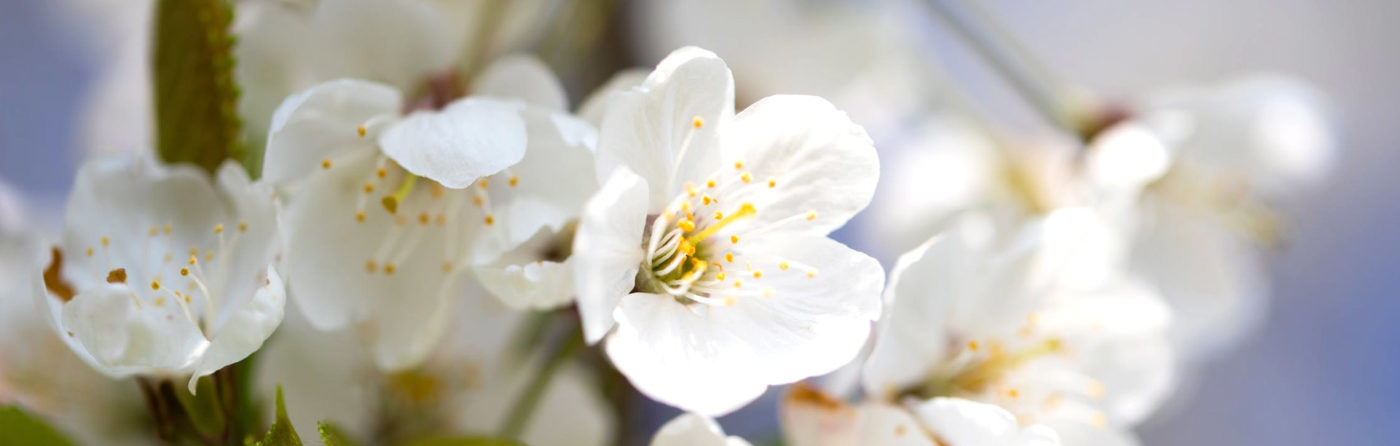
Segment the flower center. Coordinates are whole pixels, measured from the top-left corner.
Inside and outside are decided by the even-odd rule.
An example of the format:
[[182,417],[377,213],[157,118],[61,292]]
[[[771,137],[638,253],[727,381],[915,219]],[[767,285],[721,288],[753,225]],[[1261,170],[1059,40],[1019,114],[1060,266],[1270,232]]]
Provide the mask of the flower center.
[[[450,275],[467,263],[470,242],[467,227],[473,219],[487,226],[497,225],[499,219],[491,203],[506,198],[519,184],[520,178],[508,169],[494,175],[481,178],[464,189],[451,189],[431,180],[412,174],[381,153],[359,190],[352,218],[362,224],[372,220],[387,219],[389,224],[382,234],[378,246],[365,261],[364,273],[392,276],[422,247],[438,248],[422,244],[426,236],[442,236],[440,272]],[[321,164],[323,171],[334,168],[332,160],[326,159]],[[500,179],[507,187],[492,187],[493,179]],[[366,137],[366,128],[362,125],[356,130],[361,138]]]
[[[703,186],[690,183],[657,215],[651,218],[645,245],[647,253],[639,270],[636,286],[638,290],[673,296],[682,304],[734,305],[738,299],[758,297],[768,298],[777,294],[773,287],[763,286],[765,269],[783,274],[794,268],[812,279],[818,274],[816,269],[800,262],[775,255],[744,249],[754,238],[787,225],[815,219],[815,210],[762,224],[753,222],[760,213],[759,198],[779,186],[779,179],[756,180],[742,161],[735,161],[731,172],[727,167],[708,178]],[[677,164],[684,157],[695,130],[700,129],[704,122],[697,117],[676,159]]]
[[[213,230],[218,246],[210,250],[190,247],[183,261],[176,261],[178,249],[172,239],[172,224],[152,225],[143,238],[139,263],[132,265],[118,265],[113,262],[111,251],[112,238],[106,235],[100,237],[100,243],[85,249],[84,255],[89,260],[94,281],[129,285],[131,301],[139,308],[149,305],[160,307],[171,304],[179,306],[185,317],[205,331],[212,329],[219,302],[223,302],[223,296],[217,295],[228,286],[230,257],[249,228],[248,222],[239,221],[230,232],[223,224],[214,225]],[[99,255],[104,267],[97,269],[95,261]],[[54,265],[59,265],[56,251]]]

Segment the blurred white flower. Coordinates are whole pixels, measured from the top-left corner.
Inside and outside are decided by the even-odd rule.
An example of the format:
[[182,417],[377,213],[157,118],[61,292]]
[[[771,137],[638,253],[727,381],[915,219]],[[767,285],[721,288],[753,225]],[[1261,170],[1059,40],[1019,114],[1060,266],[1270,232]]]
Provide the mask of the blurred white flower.
[[146,413],[136,386],[131,383],[112,380],[89,367],[68,347],[43,318],[34,317],[37,310],[31,291],[32,274],[38,273],[43,241],[50,235],[40,233],[21,197],[0,181],[0,404],[16,405],[41,416],[73,438],[86,444],[142,445],[148,443],[148,423],[139,418]]
[[615,96],[599,134],[598,173],[608,180],[586,206],[574,243],[579,305],[587,340],[594,343],[608,334],[606,350],[614,365],[643,393],[662,402],[707,415],[727,413],[757,398],[769,385],[786,383],[829,372],[851,360],[868,336],[871,321],[877,317],[883,271],[876,261],[825,236],[867,205],[879,175],[876,154],[866,133],[826,101],[814,97],[778,96],[763,99],[735,117],[733,110],[733,79],[723,61],[705,50],[683,47],[665,59],[640,87]]
[[749,446],[750,443],[738,437],[725,435],[721,427],[712,419],[703,415],[688,413],[677,416],[665,424],[655,434],[650,444],[654,446]]
[[288,255],[284,266],[297,303],[313,324],[328,330],[354,324],[366,332],[377,363],[387,371],[412,367],[426,357],[446,324],[444,306],[457,292],[460,273],[471,270],[484,286],[514,308],[548,308],[568,303],[573,294],[572,269],[567,266],[573,222],[597,184],[590,167],[597,131],[587,123],[564,113],[562,89],[544,66],[533,59],[505,58],[489,67],[476,80],[476,95],[454,100],[440,110],[417,110],[400,117],[405,101],[400,91],[386,85],[347,79],[321,84],[288,99],[276,114],[266,156],[264,178],[281,185],[287,196]]
[[1189,363],[1214,356],[1235,343],[1258,324],[1267,303],[1268,286],[1258,247],[1270,247],[1284,237],[1286,223],[1275,210],[1319,183],[1326,176],[1337,147],[1333,127],[1320,94],[1294,79],[1259,75],[1216,86],[1170,90],[1148,100],[1137,113],[1136,123],[1155,132],[1171,151],[1171,168],[1145,190],[1134,214],[1136,229],[1131,252],[1132,269],[1158,286],[1179,316],[1171,337]]
[[795,446],[901,445],[916,446],[1048,446],[1061,444],[1057,433],[1044,425],[1022,426],[1013,414],[995,405],[955,398],[937,397],[926,400],[909,399],[904,406],[873,401],[851,406],[798,384],[786,397],[780,409],[780,416],[786,443]]
[[[420,435],[426,432],[489,435],[496,433],[508,412],[504,410],[519,398],[541,365],[541,358],[522,356],[509,348],[522,327],[525,313],[508,310],[476,289],[447,309],[453,322],[442,345],[418,368],[384,374],[357,345],[353,331],[324,332],[312,326],[296,311],[292,311],[280,334],[261,353],[255,386],[261,391],[270,392],[279,384],[284,388],[288,412],[298,432],[315,432],[317,422],[329,420],[366,444],[381,443],[397,437]],[[601,446],[612,443],[615,422],[595,383],[595,378],[580,367],[566,366],[558,371],[519,440],[527,444],[544,446],[559,445]]]
[[191,166],[160,166],[149,160],[100,159],[88,162],[80,171],[68,203],[62,247],[55,247],[41,278],[35,273],[32,289],[37,303],[44,308],[61,337],[82,359],[101,372],[115,378],[136,375],[171,377],[190,375],[189,385],[192,393],[196,380],[255,352],[281,322],[285,295],[281,280],[271,266],[278,233],[271,189],[251,183],[239,165],[227,161],[213,179]]
[[1086,279],[1085,271],[1100,272],[1096,257],[1107,251],[1087,249],[1083,233],[1096,234],[1101,228],[1083,223],[1076,210],[1059,210],[1012,237],[999,237],[988,222],[969,217],[959,221],[948,231],[900,258],[885,296],[887,308],[873,352],[864,369],[866,394],[890,402],[909,396],[924,398],[947,396],[971,399],[1005,407],[1024,423],[1045,423],[1071,444],[1132,444],[1127,429],[1155,410],[1171,384],[1172,362],[1166,331],[1170,317],[1168,309],[1151,290],[1122,276]]

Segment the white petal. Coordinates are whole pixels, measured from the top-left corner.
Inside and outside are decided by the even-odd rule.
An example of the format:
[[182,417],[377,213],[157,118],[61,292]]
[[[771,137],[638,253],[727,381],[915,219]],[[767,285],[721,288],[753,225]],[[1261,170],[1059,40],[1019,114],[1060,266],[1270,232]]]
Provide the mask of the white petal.
[[870,402],[854,407],[807,389],[799,387],[791,390],[780,408],[780,415],[785,440],[792,446],[860,446],[867,445],[890,446],[935,446],[940,444],[928,436],[917,420],[908,412],[896,406]]
[[680,415],[663,425],[652,438],[651,446],[728,446],[749,445],[749,443],[737,437],[726,437],[720,426],[712,419],[698,414],[689,413]]
[[488,96],[504,99],[519,99],[529,104],[553,111],[568,112],[567,96],[563,86],[546,64],[537,58],[529,55],[515,54],[500,58],[490,64],[479,73],[473,83],[471,90],[472,94]]
[[196,365],[188,385],[190,393],[194,393],[198,378],[211,374],[220,369],[243,359],[259,349],[278,327],[282,321],[286,295],[282,281],[273,268],[267,267],[267,284],[257,290],[256,295],[242,307],[234,308],[231,314],[221,328],[214,333],[210,340],[210,345]]
[[494,174],[520,161],[525,152],[527,139],[524,123],[520,115],[522,104],[485,98],[469,97],[454,102],[440,111],[416,111],[390,127],[378,139],[384,153],[410,172],[438,182],[449,188],[465,188],[482,176]]
[[923,425],[950,445],[1027,445],[1057,445],[1061,443],[1055,432],[1043,427],[1033,426],[1023,429],[1019,426],[1014,415],[997,406],[955,398],[943,398],[939,397],[918,404],[914,409]]
[[886,399],[902,388],[924,378],[935,361],[943,357],[948,345],[942,333],[951,314],[952,299],[937,297],[937,288],[950,286],[948,279],[960,272],[956,262],[967,261],[958,256],[960,249],[959,243],[945,236],[934,238],[900,257],[891,272],[890,283],[884,294],[884,303],[888,309],[882,317],[874,348],[864,367],[863,380],[866,393],[878,399]]
[[818,269],[814,278],[805,271],[770,271],[749,285],[773,290],[772,296],[743,298],[731,306],[685,305],[670,296],[637,293],[625,298],[617,311],[618,329],[608,340],[607,351],[614,364],[639,390],[657,400],[688,410],[715,415],[731,411],[755,399],[767,385],[783,384],[830,372],[852,360],[864,345],[880,307],[879,294],[884,274],[877,261],[824,237],[775,236],[753,241],[747,252],[760,252],[792,259]]
[[[701,182],[719,166],[720,155],[717,143],[717,133],[733,115],[734,86],[732,76],[724,62],[710,52],[688,46],[674,52],[660,63],[639,89],[615,94],[600,128],[597,173],[603,179],[619,166],[625,166],[646,180],[651,189],[650,208],[659,211],[687,181]],[[697,117],[702,125],[696,128]]]
[[600,87],[588,95],[581,103],[577,110],[577,116],[596,127],[601,127],[605,113],[612,103],[615,94],[633,89],[638,86],[642,85],[649,73],[645,70],[637,69],[624,69],[616,74]]
[[514,185],[510,188],[518,194],[557,207],[559,211],[572,218],[578,215],[584,202],[598,190],[599,182],[592,169],[597,132],[590,124],[568,115],[532,107],[522,112],[528,133],[528,148],[523,158],[509,169]]
[[370,124],[371,119],[396,116],[403,107],[403,97],[397,88],[382,84],[351,79],[340,79],[319,84],[286,99],[273,115],[263,166],[262,179],[279,185],[300,180],[321,167],[323,160],[333,159],[348,153],[373,147],[373,139],[359,136],[359,126]]
[[[291,230],[283,265],[294,301],[310,322],[319,328],[334,329],[356,323],[359,328],[368,330],[366,339],[376,354],[376,361],[382,368],[401,369],[422,358],[440,335],[446,312],[441,311],[447,296],[454,295],[457,269],[443,272],[444,249],[448,249],[445,228],[437,225],[419,227],[410,223],[399,229],[405,233],[394,240],[387,240],[396,219],[377,203],[367,203],[365,222],[356,221],[356,207],[365,178],[374,172],[375,154],[371,152],[348,157],[331,170],[318,173],[307,181],[303,194],[287,206],[286,217]],[[429,200],[429,193],[420,191],[412,194],[400,205],[399,212],[410,215]],[[386,274],[384,264],[395,257],[386,253],[406,249],[393,274]],[[406,231],[421,231],[416,245],[406,246],[413,238]],[[370,259],[377,262],[373,271],[366,270]]]
[[103,373],[113,376],[126,376],[134,374],[169,374],[185,372],[209,346],[196,324],[185,316],[177,304],[167,300],[162,306],[148,300],[137,305],[133,299],[134,293],[124,285],[104,284],[81,292],[63,306],[61,323],[64,330],[72,335],[95,360]]
[[[211,264],[204,266],[212,270],[216,268],[226,277],[222,284],[208,284],[214,287],[223,287],[210,290],[223,297],[212,325],[205,329],[215,332],[220,331],[226,321],[238,308],[247,306],[267,285],[266,272],[280,246],[280,234],[276,208],[273,198],[273,190],[267,182],[252,183],[243,167],[236,162],[229,160],[224,162],[216,173],[220,191],[231,210],[230,215],[236,216],[237,221],[226,221],[230,232],[237,231],[236,235],[229,237],[229,247],[215,259],[225,263],[221,265]],[[279,285],[275,292],[286,297]]]
[[483,287],[499,298],[508,306],[518,309],[545,309],[554,308],[571,302],[574,295],[574,269],[572,261],[543,260],[540,249],[550,249],[562,235],[550,228],[544,227],[530,240],[515,247],[490,263],[474,266],[473,270]]
[[693,310],[670,296],[636,293],[626,297],[616,312],[617,328],[607,339],[606,351],[613,364],[640,392],[657,401],[689,411],[715,416],[731,412],[759,397],[770,383],[762,375],[762,368],[773,364],[745,362],[758,359],[750,343],[766,340],[752,337],[756,328],[738,325],[754,321],[736,315],[732,308],[698,307]]
[[813,221],[802,221],[791,225],[790,229],[815,234],[825,234],[841,226],[871,201],[879,175],[879,164],[873,144],[864,130],[824,99],[808,96],[772,96],[755,103],[735,117],[732,125],[722,132],[726,159],[737,168],[750,173],[758,191],[752,199],[759,210],[755,225],[816,211]]
[[634,288],[637,271],[645,254],[641,245],[647,214],[648,185],[641,178],[624,168],[620,168],[612,174],[593,198],[585,205],[575,237],[573,255],[578,304],[585,334],[589,343],[596,343],[614,324],[613,312],[622,298]]

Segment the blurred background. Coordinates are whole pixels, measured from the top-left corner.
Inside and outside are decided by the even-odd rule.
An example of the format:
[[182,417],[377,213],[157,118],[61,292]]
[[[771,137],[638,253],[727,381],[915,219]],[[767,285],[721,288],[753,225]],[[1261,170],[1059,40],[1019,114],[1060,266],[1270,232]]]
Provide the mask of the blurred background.
[[[1400,302],[1390,296],[1399,288],[1400,216],[1400,152],[1394,149],[1400,127],[1394,107],[1400,100],[1399,1],[1377,0],[1338,2],[1296,0],[1176,1],[1076,0],[1072,1],[986,1],[979,3],[1054,74],[1106,97],[1134,98],[1165,86],[1211,82],[1260,71],[1288,73],[1309,82],[1329,96],[1337,120],[1341,148],[1328,181],[1287,211],[1295,222],[1286,244],[1269,255],[1273,300],[1261,329],[1235,349],[1205,367],[1199,378],[1182,389],[1180,399],[1141,429],[1146,444],[1400,444],[1400,343],[1395,343]],[[1004,127],[1034,132],[1048,129],[981,59],[919,1],[847,2],[842,8],[877,10],[871,26],[892,29],[876,37],[843,35],[860,14],[835,14],[828,20],[763,21],[747,15],[736,18],[723,8],[746,2],[672,8],[661,2],[620,1],[596,44],[604,56],[585,60],[600,67],[563,73],[575,99],[602,81],[601,73],[627,66],[649,66],[676,45],[697,44],[714,50],[733,65],[742,100],[779,92],[826,92],[865,62],[850,58],[884,58],[886,49],[899,48],[946,75],[934,80],[916,68],[870,87],[891,99],[841,105],[859,109],[852,116],[879,118],[882,112],[928,107],[933,95],[899,93],[906,83],[949,83]],[[129,31],[146,13],[118,0],[6,0],[0,3],[0,179],[15,186],[42,209],[59,210],[78,161],[108,133],[92,131],[88,111],[94,97],[111,94],[98,87],[141,37]],[[721,420],[730,433],[762,441],[774,412],[771,398]],[[796,74],[766,68],[750,55],[735,53],[747,45],[769,45],[777,40],[796,48],[770,58],[794,64]],[[901,124],[868,123],[877,142],[900,140]],[[107,108],[108,126],[130,125],[118,106]],[[868,244],[853,231],[844,231],[852,245]],[[673,413],[663,410],[648,418],[664,422]]]

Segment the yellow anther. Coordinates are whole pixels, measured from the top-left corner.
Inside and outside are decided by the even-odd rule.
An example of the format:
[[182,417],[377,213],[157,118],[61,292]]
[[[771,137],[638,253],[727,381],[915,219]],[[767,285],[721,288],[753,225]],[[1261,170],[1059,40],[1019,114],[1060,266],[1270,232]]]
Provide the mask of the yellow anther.
[[817,215],[816,210],[812,210],[808,212],[806,216],[806,220],[810,221],[815,219]]
[[153,290],[157,291],[159,290],[161,286],[159,282],[157,281],[152,281],[150,285],[152,289]]
[[809,269],[806,274],[810,278],[815,278],[817,274],[817,270],[815,269]]
[[159,231],[157,227],[153,226],[148,230],[148,235],[153,237],[157,235]]
[[743,172],[740,176],[741,181],[745,182],[743,183],[748,183],[752,181],[752,174],[749,172]]
[[419,214],[418,220],[421,225],[426,225],[430,223],[431,219],[430,215],[426,211]]
[[754,270],[752,276],[756,279],[761,278],[762,274],[762,272],[758,270]]
[[384,267],[384,271],[386,275],[393,275],[396,270],[396,266],[391,262],[387,263],[386,263]]
[[1009,398],[1014,399],[1018,398],[1019,394],[1019,390],[1012,388],[1014,389],[1008,389],[1006,393]]
[[677,250],[682,253],[686,255],[693,255],[695,252],[695,246],[686,240],[681,240],[678,246]]
[[403,202],[413,189],[418,177],[415,175],[407,175],[401,185],[392,195],[384,197],[380,203],[392,214],[396,214],[398,205]]
[[444,261],[441,266],[441,268],[442,272],[446,273],[451,272],[451,271],[453,267],[452,263],[449,261]]
[[979,345],[977,341],[973,340],[968,342],[967,346],[970,351],[977,351],[979,347]]
[[509,186],[511,187],[515,187],[517,186],[519,182],[519,178],[516,176],[511,176],[508,181]]
[[494,217],[492,215],[488,215],[484,217],[484,223],[487,225],[493,225],[495,221]]
[[323,170],[327,170],[331,168],[332,164],[331,160],[327,158],[321,160],[321,167]]
[[708,179],[706,183],[706,187],[709,188],[714,188],[718,185],[714,179]]
[[738,170],[742,170],[744,165],[742,161],[736,161],[734,164],[735,169]]
[[188,265],[195,265],[197,262],[197,258],[198,258],[196,254],[191,254],[188,260]]
[[188,276],[190,272],[188,268],[184,267],[183,266],[180,270],[180,275],[183,276]]
[[109,237],[105,236],[102,236],[100,240],[101,244],[104,248],[109,246],[110,241]]
[[774,188],[776,185],[776,180],[772,179],[771,178],[768,182],[768,187],[770,188]]
[[712,203],[717,202],[717,201],[707,194],[706,194],[702,196],[702,204],[706,206],[710,205]]
[[682,220],[676,225],[684,232],[690,232],[695,229],[695,225],[693,221],[687,220]]
[[172,234],[172,228],[171,224],[165,224],[162,229],[163,234],[168,235]]
[[155,306],[159,307],[164,305],[165,301],[166,300],[162,297],[157,297],[153,302]]
[[224,228],[223,224],[216,224],[214,228],[214,233],[217,234],[223,233],[224,229]]
[[696,116],[692,118],[692,126],[697,129],[701,128],[704,124],[704,122],[703,118],[699,116]]
[[684,187],[689,197],[693,198],[697,196],[697,193],[695,183],[687,182]]
[[248,228],[248,224],[246,222],[240,221],[242,222],[239,222],[237,227],[239,232],[246,232]]
[[716,280],[723,281],[725,280],[726,274],[722,271],[721,271],[716,274]]
[[363,125],[361,125],[357,127],[357,132],[358,136],[362,138],[366,136],[367,130],[367,128]]
[[94,255],[94,249],[91,247],[90,247],[86,249],[86,254],[89,258],[90,257]]
[[378,167],[376,170],[376,174],[377,178],[384,179],[387,175],[387,169],[384,167]]
[[706,227],[704,231],[694,235],[689,238],[692,244],[696,244],[734,222],[743,218],[756,214],[756,209],[751,203],[744,203],[739,210],[730,215],[726,218],[722,213],[716,211],[715,216],[716,222]]
[[438,183],[432,183],[431,192],[431,196],[434,198],[439,198],[443,196],[445,192],[445,188]]
[[206,251],[204,254],[205,261],[212,261],[214,253],[211,251]]
[[727,306],[733,306],[737,303],[736,302],[735,298],[731,296],[725,298],[724,303]]
[[733,263],[733,254],[731,253],[726,253],[724,257],[725,257],[726,262]]
[[441,214],[437,215],[435,220],[437,225],[442,226],[446,225],[447,219],[445,214]]
[[366,264],[365,268],[368,273],[374,273],[377,269],[377,264],[374,260],[369,260]]
[[484,204],[484,200],[483,196],[478,194],[473,196],[473,203],[474,205],[479,207],[483,205]]
[[731,235],[730,239],[732,244],[737,244],[738,240],[739,242],[739,237],[736,235]]
[[780,262],[778,266],[779,266],[780,270],[786,271],[789,267],[790,266],[787,261],[783,261],[781,262]]
[[481,178],[478,182],[478,186],[482,189],[487,189],[489,186],[489,178]]
[[361,211],[360,211],[358,212],[357,212],[355,217],[357,222],[363,222],[366,220],[366,216],[365,212]]

